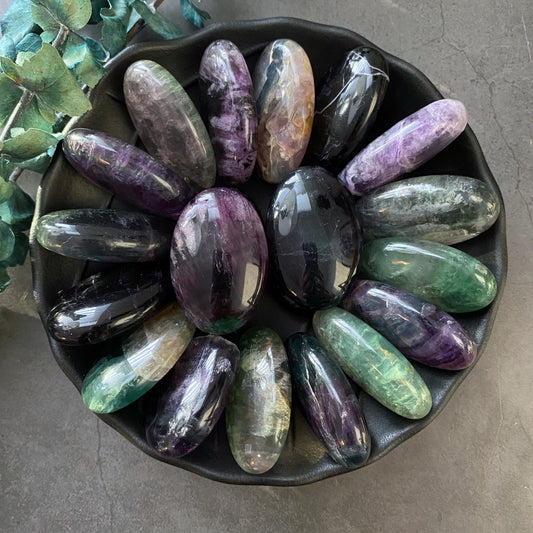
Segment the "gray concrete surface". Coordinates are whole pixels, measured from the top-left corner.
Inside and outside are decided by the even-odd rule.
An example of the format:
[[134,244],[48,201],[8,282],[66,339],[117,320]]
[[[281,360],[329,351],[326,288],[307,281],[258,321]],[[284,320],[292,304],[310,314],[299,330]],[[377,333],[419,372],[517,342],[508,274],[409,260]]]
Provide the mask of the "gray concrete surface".
[[[446,96],[459,97],[467,106],[471,124],[503,192],[508,213],[509,276],[494,329],[485,354],[436,422],[374,465],[354,473],[301,488],[233,487],[215,483],[149,459],[84,409],[77,393],[55,365],[40,323],[33,316],[28,290],[28,269],[20,269],[10,293],[0,296],[0,473],[1,477],[0,530],[8,532],[238,532],[513,532],[533,531],[533,418],[531,402],[533,375],[532,343],[533,240],[532,236],[533,102],[533,8],[530,0],[473,0],[466,2],[407,0],[363,2],[359,0],[304,1],[206,0],[201,5],[210,11],[215,21],[286,15],[347,27],[421,68]],[[166,0],[162,10],[179,22],[175,0]],[[6,9],[7,0],[0,0],[0,14]]]

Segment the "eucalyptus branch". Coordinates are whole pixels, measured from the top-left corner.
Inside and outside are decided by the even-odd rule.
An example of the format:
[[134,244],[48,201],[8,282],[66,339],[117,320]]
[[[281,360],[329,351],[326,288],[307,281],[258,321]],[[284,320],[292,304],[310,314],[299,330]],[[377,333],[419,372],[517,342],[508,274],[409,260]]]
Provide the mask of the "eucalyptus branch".
[[70,31],[68,27],[62,24],[60,24],[59,30],[57,34],[51,44],[54,48],[59,49],[64,43],[68,36],[69,32]]
[[31,101],[33,97],[33,93],[27,89],[23,89],[20,100],[14,108],[5,125],[0,136],[0,141],[4,141],[8,135],[10,131],[16,124],[22,114],[24,110]]

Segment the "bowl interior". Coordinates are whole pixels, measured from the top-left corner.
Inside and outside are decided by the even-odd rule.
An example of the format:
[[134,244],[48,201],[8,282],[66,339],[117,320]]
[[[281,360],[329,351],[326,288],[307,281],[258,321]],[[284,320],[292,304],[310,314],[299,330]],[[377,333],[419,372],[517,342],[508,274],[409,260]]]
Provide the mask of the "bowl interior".
[[[177,78],[200,109],[197,73],[203,52],[212,41],[220,38],[232,40],[242,51],[252,72],[260,53],[267,43],[278,38],[290,38],[300,43],[309,55],[317,84],[330,66],[339,62],[347,51],[361,45],[375,46],[361,36],[344,29],[293,19],[268,19],[212,25],[187,38],[159,43],[140,44],[128,48],[112,61],[105,76],[90,96],[94,108],[80,119],[78,126],[100,130],[131,142],[137,139],[123,100],[122,81],[125,70],[133,62],[140,59],[150,59],[163,65]],[[207,440],[191,454],[183,458],[168,458],[158,454],[146,444],[145,423],[166,380],[164,380],[143,398],[118,412],[100,417],[146,453],[174,465],[220,481],[243,484],[298,485],[349,471],[331,460],[303,417],[295,399],[290,431],[285,448],[276,466],[264,475],[253,476],[242,471],[234,461],[228,445],[223,416]],[[433,399],[433,410],[424,420],[410,421],[392,413],[362,391],[359,395],[372,440],[371,463],[420,430],[437,416],[460,383],[471,369],[455,372],[433,369],[414,363],[430,389]],[[58,150],[43,180],[38,196],[36,217],[60,209],[86,207],[135,209],[78,175]],[[407,63],[383,51],[389,63],[390,83],[373,129],[367,134],[367,143],[402,118],[442,96],[423,74]],[[507,265],[504,214],[503,207],[499,220],[483,235],[457,246],[479,259],[491,269],[499,284],[498,296],[491,306],[479,312],[456,316],[478,345],[480,354],[489,334],[505,279]],[[58,298],[58,291],[73,286],[81,279],[110,265],[73,260],[51,253],[39,247],[32,233],[31,246],[35,296],[43,322]],[[411,175],[451,173],[470,176],[486,182],[504,204],[499,189],[485,161],[473,132],[470,127],[446,149]],[[63,371],[79,390],[84,377],[92,365],[110,350],[120,338],[97,345],[82,347],[64,346],[49,338],[54,357]],[[292,332],[309,330],[311,315],[299,314],[285,308],[274,296],[274,288],[269,286],[263,299],[250,324],[260,324],[272,327],[285,339]],[[254,174],[250,182],[240,188],[254,203],[263,218],[275,187],[264,183]]]

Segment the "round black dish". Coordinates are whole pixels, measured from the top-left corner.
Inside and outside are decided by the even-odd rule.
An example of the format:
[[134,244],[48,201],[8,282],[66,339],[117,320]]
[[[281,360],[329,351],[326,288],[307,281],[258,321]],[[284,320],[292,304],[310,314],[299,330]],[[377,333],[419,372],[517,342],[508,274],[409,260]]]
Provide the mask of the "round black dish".
[[[91,94],[93,109],[80,119],[78,126],[100,130],[132,142],[136,137],[122,97],[122,81],[125,70],[133,61],[150,58],[170,70],[188,91],[195,103],[199,104],[197,72],[204,49],[214,40],[223,38],[234,41],[245,55],[251,70],[267,42],[280,38],[290,38],[300,43],[309,54],[317,83],[331,65],[340,62],[345,52],[360,45],[375,46],[364,38],[348,30],[295,19],[278,18],[213,25],[186,38],[159,43],[140,44],[129,47],[110,63],[107,74]],[[142,399],[116,413],[98,416],[147,454],[174,465],[218,481],[240,484],[299,485],[347,472],[345,468],[333,462],[312,432],[295,401],[288,440],[278,464],[269,472],[255,476],[243,472],[233,459],[227,441],[223,416],[207,440],[193,453],[183,458],[167,458],[150,449],[146,442],[144,424],[160,389],[160,383]],[[458,316],[460,322],[472,335],[481,352],[488,339],[506,276],[507,261],[503,199],[472,130],[467,127],[465,132],[444,151],[412,175],[437,174],[459,174],[481,179],[495,192],[502,203],[502,211],[496,224],[482,235],[458,246],[486,264],[494,274],[499,284],[498,296],[489,307],[479,312]],[[430,388],[433,399],[433,409],[424,420],[412,421],[396,416],[363,392],[360,399],[372,440],[372,451],[369,462],[375,461],[423,428],[435,418],[471,369],[451,373],[414,364]],[[79,207],[131,207],[77,175],[58,149],[56,155],[44,178],[38,194],[36,218],[51,211]],[[389,63],[390,84],[375,124],[366,141],[373,139],[402,118],[442,96],[426,77],[411,65],[383,51]],[[108,266],[69,259],[49,252],[39,246],[32,233],[31,252],[35,296],[43,323],[52,305],[56,304],[58,291],[75,285],[81,278]],[[49,337],[54,357],[63,371],[79,390],[89,368],[106,353],[107,343],[85,347],[71,347],[59,344]],[[268,293],[251,322],[274,327],[284,339],[292,332],[308,329],[310,317],[297,314],[283,307]],[[251,182],[243,188],[263,214],[274,189],[253,176]]]

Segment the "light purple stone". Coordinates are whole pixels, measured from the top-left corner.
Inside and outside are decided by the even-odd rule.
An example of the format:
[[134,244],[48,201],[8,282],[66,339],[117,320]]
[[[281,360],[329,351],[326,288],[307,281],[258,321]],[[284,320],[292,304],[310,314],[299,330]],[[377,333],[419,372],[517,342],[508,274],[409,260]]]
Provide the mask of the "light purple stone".
[[243,326],[255,308],[262,294],[266,279],[268,263],[267,243],[261,220],[251,203],[238,191],[226,188],[212,188],[199,193],[184,209],[176,225],[171,246],[171,278],[177,298],[189,318],[203,331],[216,334],[230,333]]
[[68,133],[62,145],[64,155],[72,166],[85,177],[135,205],[149,212],[173,219],[177,219],[183,208],[194,195],[194,190],[179,176],[142,150],[124,141],[104,133],[88,129],[74,129]]
[[443,99],[431,103],[397,123],[356,155],[338,176],[340,180],[353,195],[361,196],[380,186],[395,180],[400,176],[417,168],[433,157],[451,143],[467,126],[467,113],[463,104],[457,100]]
[[217,174],[228,184],[242,183],[248,180],[254,168],[257,152],[257,118],[252,81],[245,59],[235,44],[226,40],[217,40],[210,45],[204,53],[199,70],[200,80],[208,117],[208,130],[214,150],[217,166]]
[[458,322],[448,314],[421,298],[401,289],[371,280],[358,280],[344,299],[343,306],[346,310],[356,315],[380,333],[403,353],[407,357],[432,367],[450,370],[457,370],[466,368],[473,362],[477,353],[477,346]]

